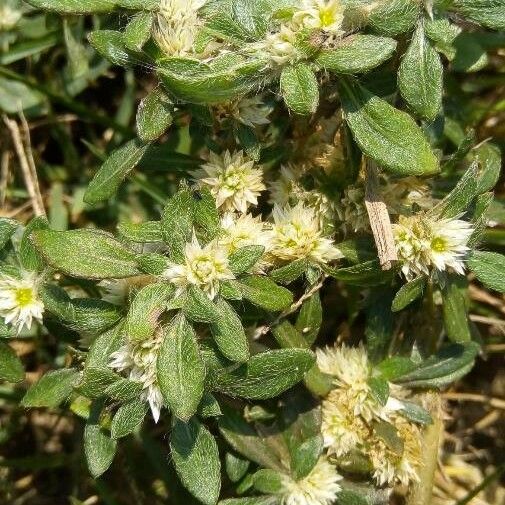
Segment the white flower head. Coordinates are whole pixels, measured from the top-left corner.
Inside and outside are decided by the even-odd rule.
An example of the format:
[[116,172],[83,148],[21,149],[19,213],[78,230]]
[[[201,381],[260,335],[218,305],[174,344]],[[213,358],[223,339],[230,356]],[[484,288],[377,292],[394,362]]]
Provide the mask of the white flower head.
[[334,383],[345,396],[342,400],[352,412],[356,416],[361,415],[367,422],[375,417],[380,415],[380,406],[371,393],[371,389],[368,382],[372,375],[371,365],[370,365],[367,352],[363,345],[352,347],[342,345],[340,346],[328,347],[316,350],[316,357],[318,366],[322,372],[331,375],[334,379]]
[[44,309],[44,305],[38,294],[39,280],[35,273],[27,272],[23,272],[20,278],[13,277],[8,275],[3,275],[0,281],[0,317],[4,318],[6,324],[10,324],[15,327],[18,333],[25,327],[30,329],[32,324],[33,318],[41,322]]
[[263,169],[254,167],[254,161],[250,160],[240,151],[232,153],[226,151],[222,156],[211,152],[209,162],[203,165],[201,169],[191,174],[202,184],[208,185],[212,194],[216,200],[216,206],[224,211],[230,211],[235,210],[245,214],[249,205],[257,205],[257,199],[261,192],[266,189],[263,180]]
[[314,467],[308,475],[297,481],[286,475],[282,480],[282,488],[280,492],[282,494],[281,505],[330,505],[334,503],[338,494],[341,490],[339,482],[342,478],[337,472],[334,466],[323,456],[318,461]]
[[127,372],[129,379],[143,383],[143,389],[141,395],[141,399],[148,402],[155,422],[159,420],[161,408],[163,407],[163,398],[157,382],[157,378],[156,363],[159,349],[163,340],[163,332],[157,331],[153,336],[143,341],[137,342],[129,342],[121,347],[119,350],[111,354],[109,366],[120,372]]
[[205,4],[205,0],[161,0],[159,9],[154,26],[154,38],[162,50],[169,56],[181,56],[194,55],[194,47],[196,34],[201,24],[198,15],[198,10]]
[[284,206],[288,204],[296,204],[300,199],[305,191],[299,182],[300,177],[303,175],[303,169],[296,165],[290,164],[286,165],[281,165],[279,173],[275,180],[269,182],[268,185],[270,196],[269,203]]
[[264,247],[266,252],[269,248],[270,240],[270,235],[265,227],[265,223],[261,220],[261,216],[254,217],[250,214],[244,214],[226,213],[221,220],[221,226],[222,232],[219,238],[219,244],[227,250],[228,254],[231,254],[243,247],[254,245],[260,245]]
[[393,230],[398,256],[402,266],[402,272],[408,280],[424,274],[428,275],[433,268],[441,272],[451,268],[459,274],[464,274],[464,259],[469,250],[467,243],[473,231],[471,224],[465,221],[457,219],[445,219],[435,220],[425,215],[418,215],[410,217],[400,216],[398,223],[393,225]]
[[363,445],[369,434],[369,429],[362,417],[354,413],[354,410],[350,404],[345,390],[339,389],[333,389],[322,402],[322,419],[321,432],[323,436],[324,444],[328,451],[328,455],[334,455],[341,457],[346,455],[353,450]]
[[271,256],[284,261],[292,261],[297,259],[306,258],[318,264],[325,264],[342,256],[341,252],[335,247],[333,240],[323,235],[318,214],[314,208],[306,206],[301,202],[293,207],[288,205],[283,208],[275,204],[272,215],[274,222],[272,229]]
[[291,27],[287,25],[282,25],[278,31],[267,34],[264,40],[258,42],[250,45],[249,48],[254,53],[262,52],[267,54],[272,64],[276,66],[283,66],[287,64],[294,63],[300,59],[300,54],[295,45],[296,39],[296,31]]
[[340,35],[343,33],[342,26],[344,19],[344,6],[340,0],[302,0],[300,9],[293,14],[293,23],[301,27],[316,29],[320,29],[332,35]]
[[234,275],[229,268],[228,259],[228,254],[225,248],[216,241],[211,241],[202,248],[194,234],[191,242],[186,244],[184,264],[170,266],[162,275],[177,287],[176,296],[182,294],[190,284],[196,285],[204,291],[210,299],[214,299],[218,291],[220,281],[233,279]]

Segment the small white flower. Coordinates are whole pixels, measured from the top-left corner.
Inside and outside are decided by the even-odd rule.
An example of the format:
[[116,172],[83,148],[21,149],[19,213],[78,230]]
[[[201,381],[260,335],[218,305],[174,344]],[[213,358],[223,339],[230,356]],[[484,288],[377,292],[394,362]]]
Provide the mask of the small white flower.
[[441,272],[451,268],[459,274],[464,274],[464,260],[468,251],[467,242],[473,232],[473,228],[470,223],[457,219],[442,219],[437,221],[423,214],[410,217],[400,216],[398,223],[393,225],[393,230],[398,256],[402,266],[402,272],[408,280],[421,275],[428,275],[433,268]]
[[293,16],[293,23],[302,27],[314,29],[320,29],[332,35],[340,35],[343,33],[342,26],[344,19],[344,6],[340,0],[303,0],[301,6],[300,10],[296,11]]
[[22,17],[22,13],[17,2],[13,2],[8,0],[3,0],[0,6],[0,32],[5,31],[12,30],[17,24]]
[[141,395],[141,399],[148,402],[155,422],[159,420],[161,408],[163,407],[163,398],[157,382],[157,378],[156,363],[159,349],[163,340],[163,333],[158,331],[150,338],[140,342],[129,342],[121,347],[119,350],[111,354],[109,366],[120,372],[128,372],[129,380],[141,382],[143,385],[143,390]]
[[240,151],[233,153],[226,151],[222,156],[211,152],[209,162],[202,166],[202,169],[191,173],[200,183],[208,185],[212,194],[216,200],[216,206],[224,211],[235,210],[245,214],[249,205],[257,205],[257,199],[261,192],[266,189],[263,180],[263,171],[259,168],[254,168],[254,161],[250,160]]
[[122,306],[127,302],[130,288],[130,283],[128,279],[106,279],[99,282],[98,285],[101,289],[103,293],[101,298],[106,301],[115,305]]
[[351,232],[369,231],[370,227],[370,224],[368,215],[365,204],[365,192],[362,185],[357,184],[348,186],[344,191],[341,200],[336,205],[336,212],[342,228],[346,233]]
[[282,25],[279,31],[267,34],[264,40],[260,41],[249,46],[250,51],[254,53],[263,52],[267,54],[274,65],[283,66],[287,64],[294,63],[299,60],[301,55],[295,46],[296,36],[296,32],[290,27],[286,25]]
[[4,275],[0,280],[0,317],[4,318],[6,324],[10,324],[16,328],[18,333],[25,327],[30,330],[33,318],[41,322],[44,309],[44,305],[38,295],[38,288],[39,280],[35,273],[23,272],[21,278]]
[[233,279],[234,275],[229,268],[228,259],[228,254],[225,248],[216,241],[212,241],[202,248],[194,235],[191,243],[186,244],[185,251],[185,260],[184,264],[178,265],[173,265],[166,270],[162,275],[177,287],[176,296],[178,296],[184,292],[189,284],[195,285],[201,288],[207,294],[210,299],[214,299],[218,291],[220,281]]
[[253,245],[261,245],[267,250],[269,249],[270,237],[269,233],[265,230],[265,223],[261,220],[261,216],[254,217],[250,214],[242,214],[238,215],[233,213],[226,213],[221,220],[221,224],[222,232],[219,238],[219,244],[227,250],[228,254],[231,254],[243,247]]
[[268,188],[270,195],[269,203],[278,205],[283,207],[288,204],[294,205],[302,198],[305,191],[299,183],[300,176],[303,175],[303,170],[298,166],[291,164],[287,165],[281,165],[280,172],[275,180],[268,183]]
[[306,258],[318,264],[324,264],[343,256],[335,246],[332,239],[324,236],[321,230],[319,215],[313,208],[304,206],[300,201],[295,207],[287,206],[283,208],[275,204],[272,215],[274,222],[272,229],[271,255],[275,258],[285,261],[292,261],[297,259]]
[[198,10],[205,4],[205,0],[161,0],[159,9],[154,26],[154,38],[162,50],[169,56],[181,56],[194,55],[194,45],[197,32],[201,24],[198,15]]
[[323,456],[318,461],[315,466],[307,476],[297,481],[288,476],[283,476],[281,494],[282,494],[281,505],[330,505],[334,503],[338,494],[341,490],[341,486],[337,483],[343,478],[337,472],[334,466]]
[[253,127],[257,125],[262,125],[267,124],[271,121],[268,118],[273,109],[272,107],[264,103],[261,96],[244,97],[237,103],[234,112],[235,118],[240,122],[246,125]]

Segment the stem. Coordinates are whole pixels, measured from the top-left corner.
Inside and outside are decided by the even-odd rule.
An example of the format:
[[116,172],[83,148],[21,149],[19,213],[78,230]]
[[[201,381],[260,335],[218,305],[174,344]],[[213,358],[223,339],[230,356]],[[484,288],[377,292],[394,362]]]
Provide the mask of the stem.
[[443,431],[442,410],[442,402],[440,394],[434,391],[430,391],[420,395],[424,408],[429,411],[433,420],[433,424],[426,427],[423,434],[421,447],[421,466],[419,472],[419,482],[414,485],[407,499],[407,505],[430,505],[432,501],[432,493],[434,477],[438,461],[438,453],[441,436]]

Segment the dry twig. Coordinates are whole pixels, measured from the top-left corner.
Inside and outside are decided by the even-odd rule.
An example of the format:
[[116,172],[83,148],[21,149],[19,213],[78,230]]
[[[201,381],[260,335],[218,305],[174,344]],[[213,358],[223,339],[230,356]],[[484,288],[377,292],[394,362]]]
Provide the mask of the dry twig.
[[374,163],[367,159],[366,165],[365,182],[365,203],[368,214],[371,227],[378,252],[379,261],[383,270],[390,270],[394,262],[398,260],[389,216],[387,208],[380,195],[377,169]]
[[[45,216],[46,214],[39,186],[29,140],[27,140],[27,145],[25,149],[17,122],[9,119],[6,115],[3,115],[3,120],[10,132],[15,150],[18,157],[23,177],[31,202],[35,216]],[[29,133],[26,138],[29,139]],[[24,116],[21,117],[23,122]]]

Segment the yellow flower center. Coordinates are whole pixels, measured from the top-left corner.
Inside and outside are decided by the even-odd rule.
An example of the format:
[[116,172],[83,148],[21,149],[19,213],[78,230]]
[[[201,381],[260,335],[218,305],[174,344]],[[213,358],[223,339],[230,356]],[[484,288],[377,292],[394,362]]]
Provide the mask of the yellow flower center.
[[30,305],[34,302],[35,297],[33,289],[29,287],[23,288],[17,288],[15,291],[15,299],[18,306],[23,307]]
[[332,25],[335,21],[334,9],[330,8],[331,7],[327,7],[325,8],[321,8],[319,15],[320,16],[320,20],[322,27],[326,27]]
[[445,252],[447,249],[447,244],[445,240],[441,237],[435,237],[431,242],[430,246],[433,251],[438,252]]

